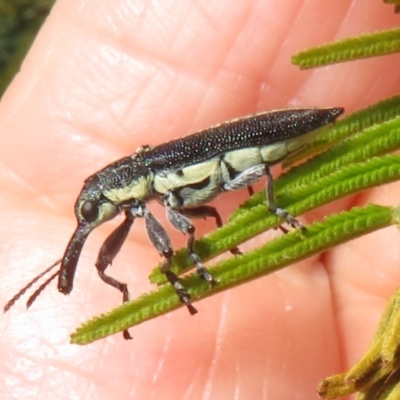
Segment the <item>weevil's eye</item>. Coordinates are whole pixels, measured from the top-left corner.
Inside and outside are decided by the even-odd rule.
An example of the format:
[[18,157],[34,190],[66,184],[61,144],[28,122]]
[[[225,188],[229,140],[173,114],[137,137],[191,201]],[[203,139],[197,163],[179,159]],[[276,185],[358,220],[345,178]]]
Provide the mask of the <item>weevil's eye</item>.
[[98,217],[99,213],[99,210],[96,203],[92,201],[85,201],[82,205],[80,211],[81,215],[87,222],[91,222],[95,221]]

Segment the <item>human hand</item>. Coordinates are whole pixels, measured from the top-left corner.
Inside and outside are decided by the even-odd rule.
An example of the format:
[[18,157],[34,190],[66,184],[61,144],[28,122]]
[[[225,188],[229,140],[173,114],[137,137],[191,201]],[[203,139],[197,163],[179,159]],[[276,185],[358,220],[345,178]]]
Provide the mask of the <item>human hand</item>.
[[[233,4],[223,0],[216,2],[160,2],[119,0],[77,1],[58,1],[18,75],[2,100],[0,108],[0,147],[1,223],[0,234],[1,298],[3,304],[31,278],[61,256],[74,229],[73,204],[85,178],[112,161],[129,154],[142,144],[157,144],[189,134],[223,120],[263,110],[296,106],[345,106],[348,113],[397,93],[400,74],[392,56],[340,65],[305,73],[290,65],[290,55],[308,46],[393,26],[399,23],[391,8],[379,2],[347,2],[333,6],[327,1],[270,2],[250,0]],[[92,233],[80,259],[73,291],[69,297],[60,296],[53,283],[27,312],[22,301],[1,318],[2,377],[0,391],[5,398],[80,399],[138,398],[173,399],[314,399],[318,380],[343,370],[357,360],[370,342],[385,303],[399,282],[398,251],[399,234],[394,227],[361,238],[279,272],[197,303],[199,314],[191,318],[185,308],[131,329],[134,340],[126,343],[120,335],[83,347],[68,344],[68,335],[80,322],[121,304],[121,294],[101,282],[93,267],[100,245],[115,225],[108,224]],[[149,269],[159,261],[158,253],[149,245],[142,222],[137,221],[124,247],[109,273],[128,284],[133,297],[153,288],[148,281]],[[302,221],[320,219],[326,214],[364,203],[397,204],[400,186],[396,183],[333,203],[305,216]],[[224,218],[246,197],[246,192],[224,194],[215,203]],[[213,222],[195,222],[199,233],[213,229]],[[185,240],[168,228],[177,249]],[[265,241],[268,235],[253,241],[254,245]]]

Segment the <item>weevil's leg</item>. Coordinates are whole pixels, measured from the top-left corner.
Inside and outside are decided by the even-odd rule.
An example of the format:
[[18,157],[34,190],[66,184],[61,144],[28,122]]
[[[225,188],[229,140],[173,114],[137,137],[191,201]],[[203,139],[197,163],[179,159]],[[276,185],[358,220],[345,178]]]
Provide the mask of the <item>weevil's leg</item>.
[[[285,228],[281,225],[278,226],[273,229],[278,229],[282,231],[282,232],[286,234],[287,233],[289,232],[288,229]],[[252,186],[248,186],[247,188],[249,195],[249,196],[253,196],[254,194],[254,190]]]
[[[105,273],[106,268],[111,265],[113,260],[119,252],[127,236],[134,221],[134,216],[129,212],[125,212],[126,218],[107,238],[100,249],[97,260],[95,264],[99,275],[102,280],[120,291],[123,295],[123,302],[127,302],[130,298],[127,284],[122,283],[107,275]],[[129,333],[128,330],[124,330],[123,335],[125,339],[133,339]]]
[[181,283],[177,275],[170,270],[171,260],[173,253],[172,244],[168,234],[164,228],[148,210],[143,206],[142,210],[145,220],[147,233],[150,240],[153,245],[164,258],[164,260],[160,267],[161,271],[165,274],[168,280],[174,288],[181,302],[186,305],[191,315],[197,314],[196,308],[190,303],[190,295]]
[[238,190],[243,188],[247,188],[258,181],[259,179],[267,174],[266,169],[269,168],[265,165],[261,164],[250,168],[244,171],[231,180],[229,181],[225,181],[221,188],[225,191],[233,191]]
[[[286,210],[276,207],[273,188],[273,177],[268,165],[260,164],[244,171],[230,181],[224,183],[223,188],[226,191],[237,190],[249,186],[259,180],[262,176],[267,175],[267,180],[266,193],[268,201],[268,207],[271,212],[286,220],[286,222],[295,228],[305,229],[303,225],[299,221],[289,214]],[[287,233],[287,229],[279,227],[284,233]]]
[[168,219],[175,228],[188,236],[187,248],[189,253],[189,255],[196,267],[198,273],[201,278],[209,282],[211,286],[217,285],[217,282],[202,263],[199,256],[195,253],[193,248],[195,237],[195,227],[192,223],[191,220],[180,212],[177,211],[166,205]]
[[185,215],[189,217],[196,218],[205,218],[210,217],[214,218],[216,223],[217,227],[222,227],[223,225],[222,219],[216,208],[209,206],[200,206],[198,207],[192,208],[180,209],[180,212]]
[[[289,232],[288,230],[281,225],[278,226],[273,229],[280,229],[284,234],[285,232],[285,234]],[[250,197],[254,195],[254,190],[252,186],[248,186],[247,189]],[[239,253],[240,254],[241,254],[240,250]]]
[[281,230],[282,233],[286,234],[290,231],[281,225],[280,225],[274,228],[275,230],[277,229]]
[[[126,217],[124,221],[109,235],[103,244],[99,252],[97,260],[95,264],[97,268],[102,279],[104,276],[104,272],[109,265],[111,265],[114,259],[119,252],[122,246],[126,239],[132,225],[134,221],[134,217],[130,212],[126,212]],[[129,300],[129,294],[127,289],[123,288],[117,287],[123,294],[123,300],[124,302]]]
[[[209,206],[199,206],[201,207],[182,209],[180,211],[181,213],[189,217],[196,218],[204,218],[211,217],[215,219],[217,227],[219,228],[223,226],[222,219],[216,208]],[[233,255],[240,255],[242,254],[238,247],[235,247],[229,250]]]
[[294,228],[298,228],[304,231],[305,229],[304,225],[285,210],[281,208],[276,207],[273,188],[273,177],[270,169],[266,166],[267,183],[266,186],[266,193],[268,201],[268,206],[270,211],[280,217],[286,220],[286,222]]

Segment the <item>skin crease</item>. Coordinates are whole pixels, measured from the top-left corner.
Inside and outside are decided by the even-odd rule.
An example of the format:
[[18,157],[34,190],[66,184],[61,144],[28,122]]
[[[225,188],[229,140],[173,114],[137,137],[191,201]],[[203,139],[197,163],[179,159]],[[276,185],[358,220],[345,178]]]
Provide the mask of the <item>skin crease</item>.
[[[0,232],[1,304],[5,304],[26,282],[62,255],[74,227],[73,205],[84,179],[110,162],[133,152],[141,144],[156,144],[189,134],[218,122],[262,110],[298,106],[345,106],[348,113],[398,93],[400,78],[398,54],[303,72],[290,64],[290,55],[311,45],[395,26],[400,22],[392,8],[379,1],[359,0],[334,3],[326,0],[282,1],[247,0],[234,3],[221,1],[65,0],[58,1],[0,106]],[[131,329],[134,340],[126,343],[120,334],[84,347],[69,344],[69,334],[82,322],[120,304],[122,295],[99,280],[94,265],[99,246],[119,220],[93,231],[84,249],[70,296],[61,296],[53,283],[27,312],[22,300],[0,318],[1,340],[0,392],[3,399],[134,399],[316,399],[317,381],[347,368],[365,352],[387,301],[400,281],[399,232],[393,227],[368,235],[284,270],[194,304],[200,312],[192,318],[184,308]],[[136,222],[123,250],[108,273],[128,284],[133,298],[152,288],[147,276],[160,257],[147,241],[142,221]],[[305,224],[333,212],[368,203],[397,204],[400,188],[398,182],[333,203],[301,218]],[[246,191],[224,195],[215,202],[225,221],[229,211],[246,198]],[[213,229],[213,221],[196,222],[199,234]],[[176,247],[184,243],[182,236],[167,226]],[[150,207],[165,222],[164,211],[156,206]],[[261,243],[278,233],[272,232],[252,243]]]

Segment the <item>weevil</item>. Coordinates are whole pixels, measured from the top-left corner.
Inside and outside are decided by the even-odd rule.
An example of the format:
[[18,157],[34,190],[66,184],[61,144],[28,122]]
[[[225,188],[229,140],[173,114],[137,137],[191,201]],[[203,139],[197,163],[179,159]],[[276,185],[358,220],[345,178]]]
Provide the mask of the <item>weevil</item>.
[[[146,204],[151,200],[156,200],[165,207],[168,220],[174,228],[187,235],[187,251],[200,276],[213,286],[217,283],[194,251],[195,227],[190,218],[213,217],[218,227],[222,225],[221,217],[215,208],[207,204],[221,193],[250,187],[262,177],[267,176],[266,191],[269,210],[284,220],[293,227],[302,228],[302,224],[285,210],[276,206],[273,188],[273,178],[270,168],[311,141],[322,127],[335,121],[344,108],[309,108],[287,109],[264,112],[228,121],[191,135],[156,146],[143,145],[133,154],[110,164],[98,172],[87,178],[75,204],[77,227],[68,244],[62,258],[34,279],[6,304],[5,311],[9,309],[21,295],[51,269],[60,264],[60,268],[43,283],[27,301],[28,308],[45,287],[58,275],[58,290],[65,295],[72,291],[75,273],[82,248],[90,232],[103,223],[123,213],[126,219],[107,237],[100,250],[95,265],[101,280],[122,292],[123,302],[128,301],[130,297],[127,285],[116,280],[104,272],[119,252],[136,218],[143,218],[150,241],[163,258],[160,268],[174,288],[180,300],[193,315],[197,312],[191,302],[189,294],[175,273],[170,270],[173,248],[168,233],[148,209]],[[123,337],[131,338],[126,330]],[[231,252],[239,253],[235,247]]]

